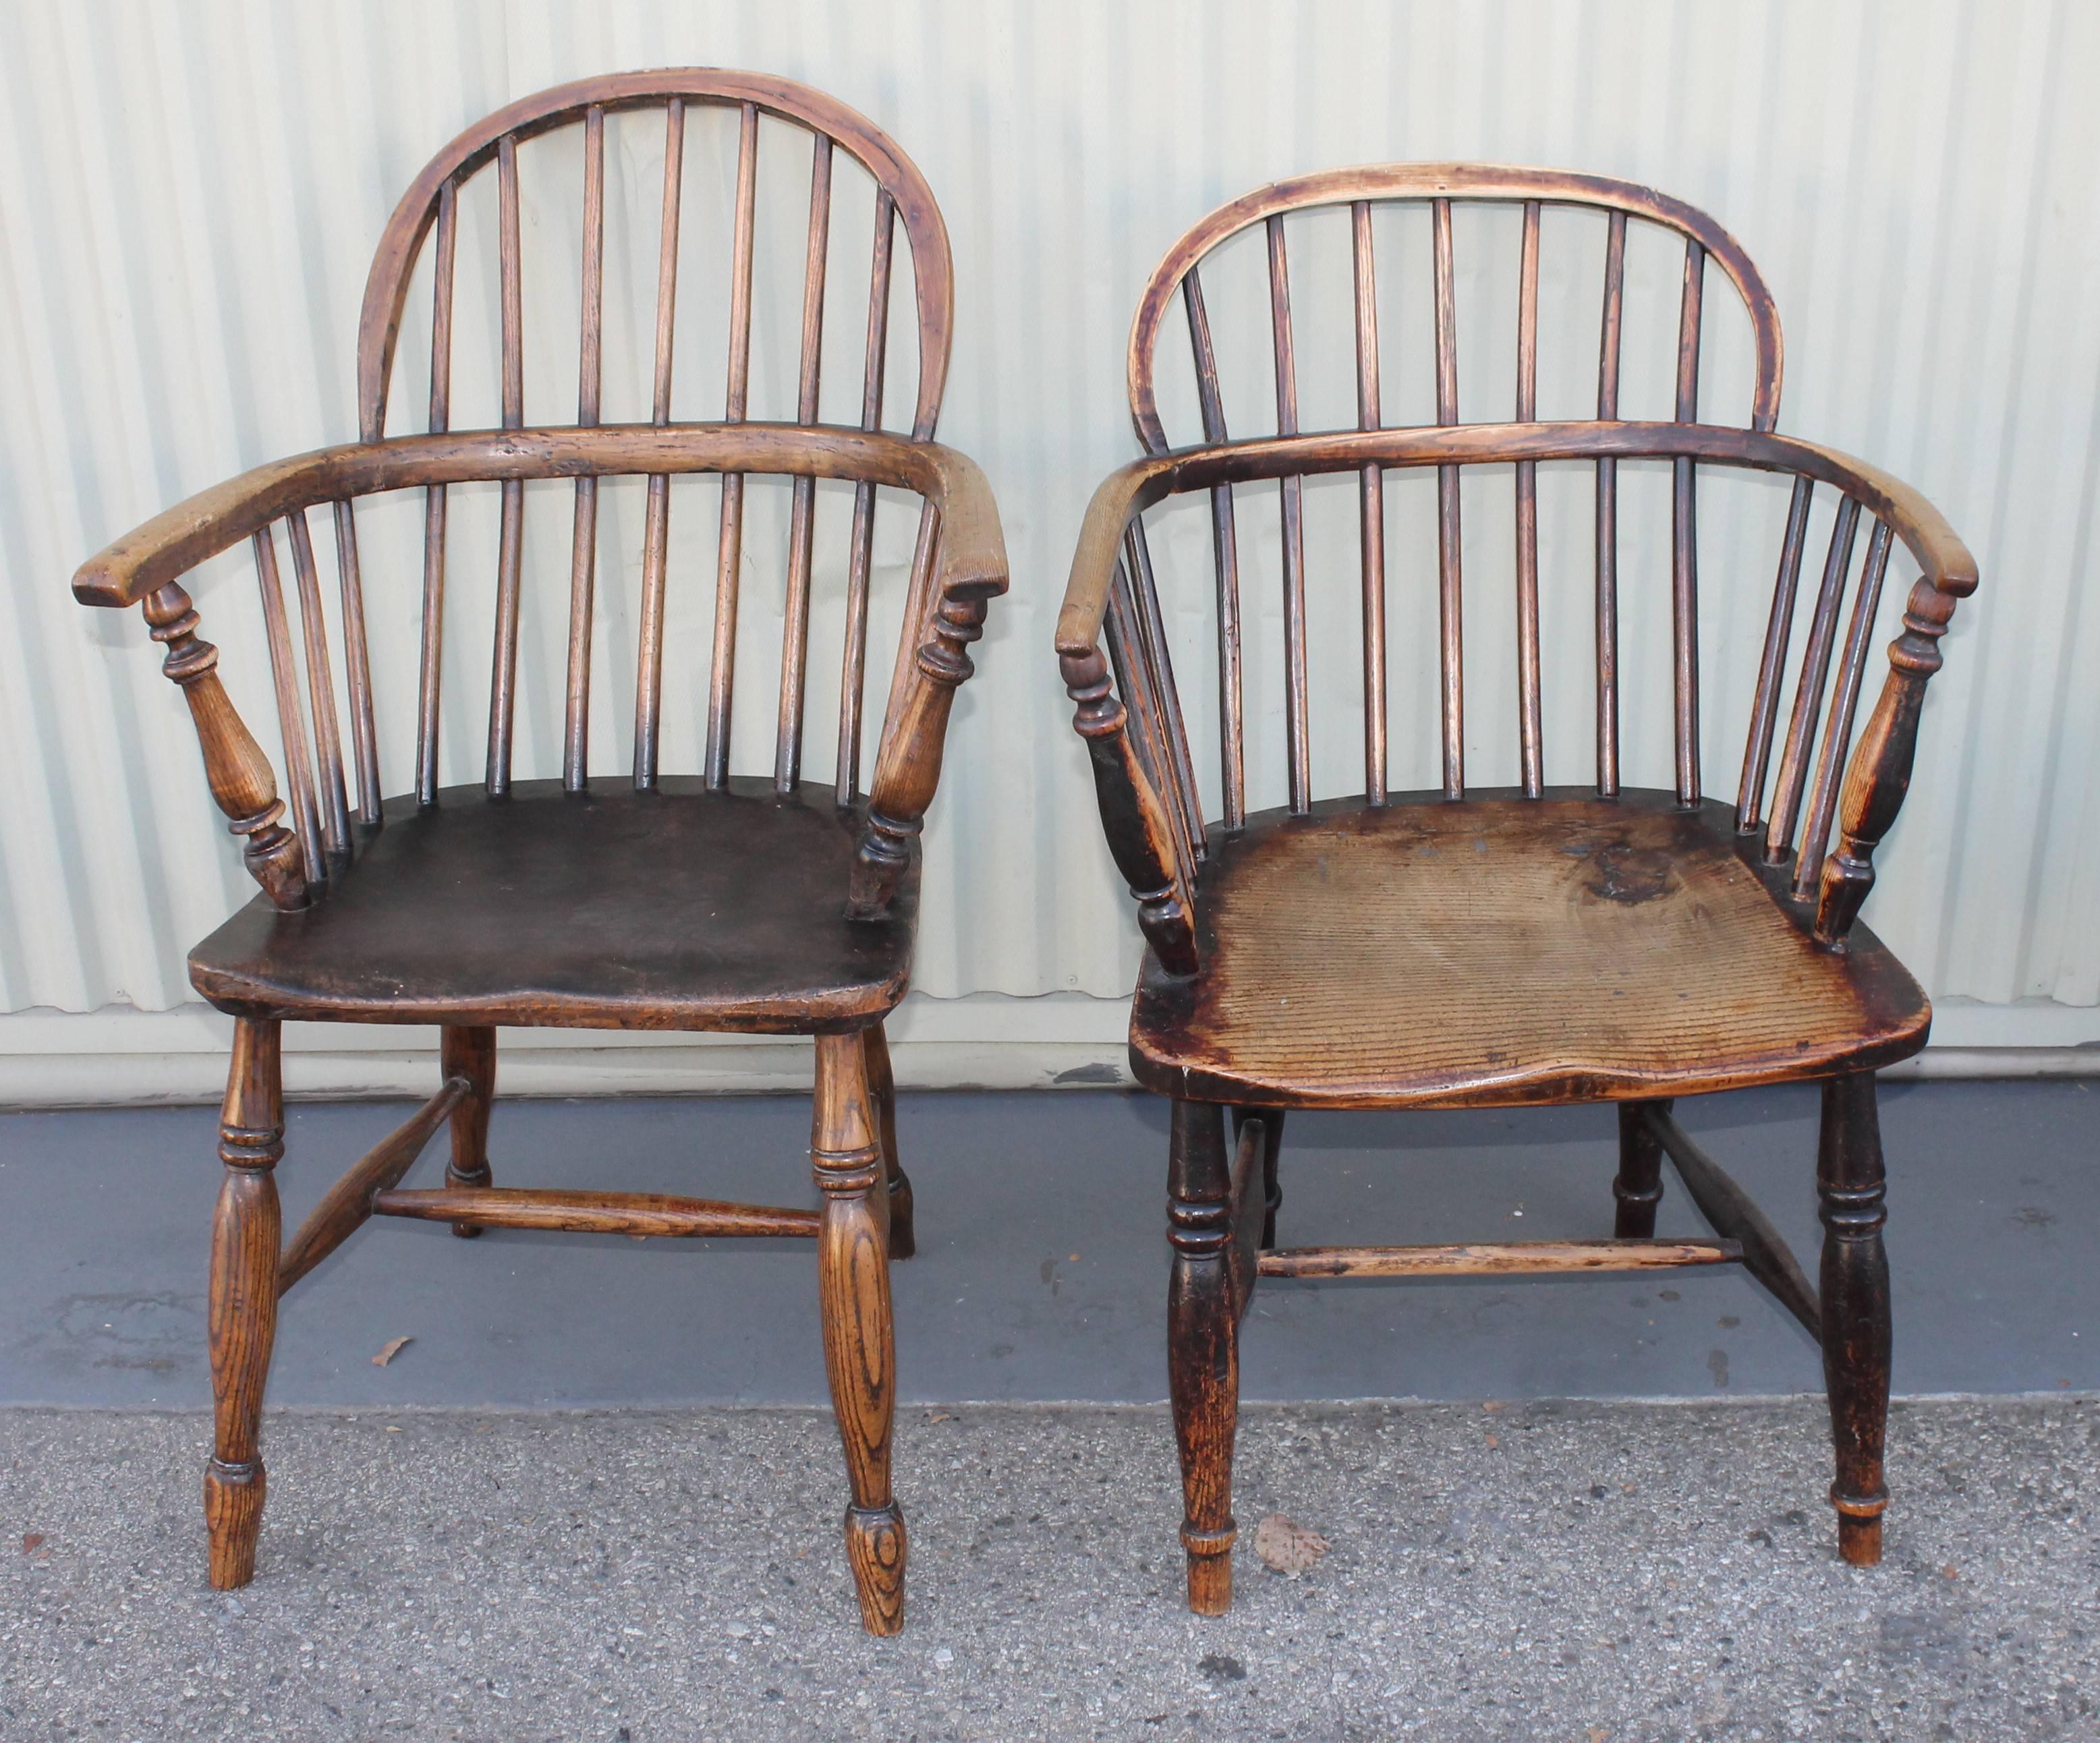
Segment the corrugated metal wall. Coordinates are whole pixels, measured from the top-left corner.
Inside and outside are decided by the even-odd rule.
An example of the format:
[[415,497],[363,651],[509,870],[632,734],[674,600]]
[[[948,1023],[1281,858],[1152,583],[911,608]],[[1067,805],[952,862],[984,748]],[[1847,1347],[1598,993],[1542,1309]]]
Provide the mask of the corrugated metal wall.
[[[1973,545],[1986,579],[1933,687],[1916,787],[1868,915],[1939,993],[1987,1001],[2100,1002],[2100,614],[2082,611],[2100,430],[2099,8],[2049,3],[1348,5],[832,3],[174,4],[92,2],[10,7],[0,87],[0,549],[14,630],[0,644],[0,1008],[170,1008],[185,999],[182,950],[248,890],[202,788],[185,717],[133,616],[84,613],[64,585],[81,557],[154,511],[248,465],[354,435],[353,329],[370,249],[399,190],[464,125],[517,95],[593,71],[687,62],[764,68],[828,89],[890,129],[930,178],[955,241],[959,340],[942,435],[980,460],[999,490],[1014,570],[958,717],[932,842],[919,986],[931,995],[1127,992],[1136,945],[1046,646],[1074,534],[1092,483],[1133,452],[1120,373],[1128,319],[1146,271],[1188,223],[1224,198],[1285,173],[1366,161],[1467,157],[1574,167],[1652,183],[1714,213],[1770,279],[1789,340],[1782,426],[1869,458],[1923,488]],[[1762,499],[1710,526],[1710,642],[1751,660],[1769,571]],[[213,571],[198,597],[229,669],[262,669],[246,579]],[[411,642],[378,636],[390,786],[405,785]],[[1485,764],[1508,760],[1511,663],[1485,659],[1467,676]],[[640,140],[615,159],[630,240],[652,258],[655,165]],[[1584,516],[1568,513],[1547,553],[1547,587],[1587,588]],[[1710,708],[1710,784],[1727,781],[1747,692],[1739,682]],[[1630,775],[1668,768],[1667,708],[1629,714]],[[412,532],[366,559],[390,574],[372,610],[412,597]],[[1730,589],[1715,527],[1758,530],[1754,585]],[[558,734],[527,694],[532,774],[554,771]],[[1329,789],[1346,784],[1355,727],[1336,724],[1321,768]],[[1734,392],[1722,324],[1707,379],[1713,416]],[[534,357],[555,416],[574,351]],[[558,528],[538,548],[558,589],[568,546]],[[608,388],[608,417],[639,402],[641,382]],[[1559,704],[1579,745],[1583,696]],[[267,718],[266,682],[241,686]]]

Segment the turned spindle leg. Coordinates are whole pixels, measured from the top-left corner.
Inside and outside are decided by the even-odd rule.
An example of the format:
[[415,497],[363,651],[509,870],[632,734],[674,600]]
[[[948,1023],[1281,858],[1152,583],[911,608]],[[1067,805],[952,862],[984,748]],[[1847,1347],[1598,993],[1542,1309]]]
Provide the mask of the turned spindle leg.
[[818,1036],[812,1158],[815,1177],[825,1200],[818,1246],[820,1304],[827,1369],[853,1498],[845,1518],[845,1543],[866,1629],[875,1635],[894,1635],[902,1626],[906,1530],[891,1490],[890,1461],[894,1403],[894,1350],[887,1242],[889,1195],[878,1119],[868,1085],[864,1046],[859,1035]]
[[[441,1064],[444,1077],[462,1077],[472,1085],[473,1093],[455,1108],[450,1117],[451,1158],[446,1172],[446,1184],[450,1188],[487,1188],[493,1183],[487,1150],[496,1071],[496,1039],[494,1027],[447,1026],[442,1032]],[[483,1231],[479,1224],[454,1223],[452,1232],[461,1238],[476,1238]]]
[[1657,1211],[1663,1195],[1661,1176],[1663,1152],[1659,1141],[1642,1115],[1648,1107],[1666,1114],[1672,1103],[1666,1100],[1648,1103],[1623,1101],[1617,1104],[1620,1154],[1620,1168],[1612,1186],[1617,1205],[1614,1233],[1616,1238],[1650,1239],[1654,1236]]
[[280,1028],[276,1022],[237,1022],[220,1132],[219,1155],[225,1167],[214,1221],[208,1287],[208,1337],[214,1401],[214,1451],[203,1481],[210,1584],[224,1591],[251,1581],[267,1488],[259,1449],[260,1417],[276,1317],[280,1212],[272,1169],[283,1154]]
[[897,1138],[893,1083],[886,1038],[882,1026],[878,1023],[862,1031],[866,1072],[885,1163],[889,1214],[889,1256],[893,1260],[911,1259],[916,1253],[911,1182],[901,1166]]
[[1232,1127],[1236,1144],[1246,1119],[1259,1118],[1264,1124],[1264,1145],[1263,1157],[1264,1194],[1263,1226],[1260,1245],[1264,1251],[1275,1247],[1277,1219],[1282,1200],[1280,1185],[1280,1158],[1286,1110],[1281,1108],[1235,1108]]
[[1838,1515],[1840,1555],[1847,1563],[1872,1566],[1882,1558],[1882,1516],[1887,1503],[1882,1461],[1890,1390],[1891,1326],[1889,1278],[1883,1241],[1885,1178],[1873,1072],[1862,1072],[1826,1080],[1823,1086],[1817,1184],[1825,1233],[1820,1271],[1821,1324],[1826,1381],[1836,1452],[1836,1478],[1830,1495]]
[[1170,1167],[1169,1238],[1174,1252],[1168,1302],[1170,1385],[1185,1492],[1185,1519],[1180,1536],[1187,1553],[1189,1605],[1198,1615],[1222,1615],[1229,1609],[1232,1597],[1231,1552],[1237,1531],[1231,1511],[1231,1475],[1238,1398],[1238,1317],[1231,1284],[1231,1180],[1220,1107],[1177,1100],[1173,1105]]

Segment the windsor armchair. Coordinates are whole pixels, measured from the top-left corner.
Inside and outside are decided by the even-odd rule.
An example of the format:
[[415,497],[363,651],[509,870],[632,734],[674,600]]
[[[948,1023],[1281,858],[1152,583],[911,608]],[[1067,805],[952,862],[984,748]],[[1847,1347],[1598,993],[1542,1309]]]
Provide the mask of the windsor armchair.
[[[712,68],[592,78],[520,100],[473,126],[430,162],[404,197],[381,240],[364,299],[356,364],[361,440],[263,466],[160,515],[84,565],[73,585],[85,603],[142,608],[194,717],[211,790],[263,892],[192,953],[193,984],[236,1020],[209,1287],[216,1442],[204,1484],[212,1583],[232,1588],[252,1578],[266,1484],[258,1427],[278,1300],[373,1214],[445,1220],[462,1237],[491,1227],[815,1238],[826,1359],[850,1482],[845,1538],[865,1626],[880,1634],[901,1627],[906,1538],[889,1473],[893,1356],[888,1261],[913,1252],[911,1189],[898,1159],[883,1018],[905,992],[916,917],[919,829],[936,787],[950,705],[1006,566],[995,506],[977,469],[932,439],[949,355],[953,283],[946,230],[921,174],[879,129],[832,99],[785,80]],[[620,1192],[503,1188],[488,1156],[499,1026],[810,1034],[817,1052],[812,1154],[822,1211]],[[283,1154],[280,1030],[285,1019],[442,1025],[442,1086],[414,1116],[353,1167],[283,1247],[273,1167]],[[528,142],[568,127],[583,133],[580,381],[574,422],[527,427],[518,158]],[[673,355],[687,119],[713,109],[735,135],[726,407],[718,422],[672,420]],[[412,791],[385,798],[354,505],[379,492],[423,492],[422,604]],[[650,423],[604,424],[607,134],[616,116],[664,143]],[[449,487],[500,483],[493,654],[483,780],[444,786],[439,740]],[[554,479],[573,492],[566,640],[559,779],[514,779],[527,484]],[[672,483],[699,473],[721,478],[705,734],[696,778],[663,772]],[[761,117],[810,182],[792,421],[751,421],[755,215]],[[771,774],[733,774],[730,744],[748,477],[792,479]],[[620,477],[647,480],[639,547],[631,767],[592,773],[589,733],[602,533],[601,487]],[[449,430],[462,189],[492,162],[497,170],[501,428]],[[241,541],[252,542],[281,736],[285,785],[230,700],[183,578]],[[864,169],[874,213],[858,428],[820,425],[818,414],[835,161]],[[818,479],[853,485],[834,775],[813,782],[801,769]],[[890,692],[864,787],[862,726],[878,487],[924,499]],[[388,394],[412,271],[427,252],[433,288],[428,434],[386,435]],[[918,377],[907,436],[881,429],[895,231],[909,245]],[[334,531],[344,688],[339,691],[308,512],[326,505]],[[400,1188],[426,1144],[448,1124],[452,1156],[441,1189]],[[277,555],[280,523],[295,576],[296,636]]]
[[[1821,1344],[1833,1429],[1840,1553],[1855,1564],[1879,1559],[1890,1330],[1874,1070],[1924,1046],[1930,1011],[1921,990],[1857,916],[1909,779],[1923,692],[1955,605],[1978,581],[1968,551],[1919,494],[1858,461],[1776,433],[1782,342],[1771,297],[1749,257],[1709,218],[1651,189],[1573,174],[1451,164],[1317,174],[1258,190],[1197,223],[1165,257],[1140,298],[1128,352],[1130,403],[1145,455],[1101,483],[1085,517],[1055,638],[1113,855],[1136,900],[1146,947],[1132,1008],[1129,1057],[1140,1084],[1171,1099],[1168,1336],[1191,1608],[1229,1608],[1239,1326],[1261,1279],[1586,1272],[1740,1262]],[[1436,1247],[1277,1247],[1279,1154],[1289,1108],[1472,1108],[1605,1101],[1618,1104],[1612,1239]],[[1697,514],[1703,473],[1774,473],[1791,482],[1734,805],[1708,798],[1702,781]],[[1673,1098],[1793,1079],[1821,1083],[1820,1291],[1757,1207],[1672,1118]],[[1307,481],[1336,473],[1355,480],[1364,717],[1361,787],[1316,801],[1310,734]],[[1516,786],[1471,785],[1464,686],[1462,482],[1488,464],[1512,474]],[[1540,472],[1559,461],[1591,469],[1595,559],[1581,565],[1595,638],[1592,779],[1548,785],[1541,631]],[[1668,463],[1671,786],[1621,784],[1621,467],[1643,460]],[[1387,562],[1388,480],[1434,468],[1435,708],[1440,785],[1392,790],[1388,601],[1415,571]],[[1163,611],[1145,513],[1185,493],[1207,494],[1215,596],[1219,808],[1207,823],[1169,642],[1189,603]],[[1513,421],[1461,422],[1454,210],[1482,202],[1518,214]],[[1289,227],[1319,207],[1346,214],[1357,430],[1301,432]],[[1243,609],[1235,487],[1277,481],[1284,805],[1250,810]],[[1595,417],[1543,420],[1538,412],[1542,214],[1602,231]],[[1378,214],[1425,210],[1435,423],[1389,428],[1382,419]],[[1275,435],[1230,440],[1202,271],[1233,237],[1266,247],[1259,369],[1273,373]],[[1630,228],[1682,250],[1670,417],[1628,421],[1620,408]],[[1740,294],[1754,355],[1748,428],[1697,421],[1709,264]],[[1189,332],[1200,444],[1171,447],[1155,388],[1154,348],[1177,300]],[[1884,577],[1899,545],[1918,567],[1878,701],[1852,744]],[[1829,541],[1780,730],[1817,490],[1833,492]],[[1654,1239],[1665,1154],[1715,1238]]]

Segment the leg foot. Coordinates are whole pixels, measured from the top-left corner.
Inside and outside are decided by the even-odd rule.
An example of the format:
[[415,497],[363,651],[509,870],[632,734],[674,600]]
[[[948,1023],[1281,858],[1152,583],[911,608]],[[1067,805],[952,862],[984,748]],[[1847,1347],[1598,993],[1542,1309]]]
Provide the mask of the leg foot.
[[1661,1172],[1663,1153],[1660,1142],[1642,1119],[1643,1109],[1652,1105],[1666,1111],[1671,1104],[1666,1101],[1657,1103],[1622,1102],[1617,1103],[1621,1164],[1612,1189],[1617,1202],[1614,1237],[1621,1239],[1652,1239],[1659,1205],[1662,1197]]
[[1891,1326],[1889,1278],[1882,1231],[1886,1220],[1885,1182],[1873,1074],[1865,1071],[1824,1081],[1817,1183],[1825,1233],[1820,1272],[1822,1339],[1836,1459],[1831,1499],[1839,1515],[1839,1553],[1848,1564],[1873,1566],[1882,1558],[1882,1514],[1888,1503],[1882,1465],[1889,1399]]
[[272,1170],[283,1154],[280,1029],[276,1022],[237,1022],[220,1133],[219,1155],[225,1167],[214,1221],[208,1288],[208,1331],[214,1404],[214,1454],[206,1471],[204,1491],[210,1584],[223,1591],[251,1581],[267,1482],[258,1446],[260,1417],[275,1330],[281,1215]]
[[876,1113],[886,1171],[889,1224],[889,1255],[893,1260],[908,1260],[915,1255],[913,1195],[911,1181],[901,1167],[896,1130],[893,1083],[885,1034],[879,1023],[862,1032],[871,1100]]
[[1237,1533],[1231,1510],[1231,1477],[1238,1398],[1238,1314],[1231,1283],[1231,1182],[1220,1110],[1215,1105],[1176,1101],[1173,1108],[1168,1236],[1174,1251],[1168,1304],[1170,1384],[1185,1494],[1185,1519],[1180,1536],[1187,1555],[1189,1608],[1198,1614],[1221,1615],[1229,1610],[1232,1592],[1230,1553]]
[[[494,1027],[448,1026],[443,1030],[441,1060],[443,1075],[464,1077],[473,1087],[474,1093],[455,1109],[450,1118],[452,1158],[446,1172],[446,1185],[452,1188],[485,1189],[493,1183],[487,1149],[495,1079],[496,1039]],[[483,1232],[481,1225],[456,1222],[452,1231],[461,1238],[476,1238]]]
[[818,1246],[820,1303],[827,1376],[845,1454],[852,1500],[845,1523],[848,1557],[854,1578],[864,1625],[871,1634],[893,1634],[902,1628],[906,1544],[902,1520],[891,1492],[890,1462],[894,1405],[893,1331],[888,1266],[888,1187],[878,1119],[867,1082],[865,1048],[859,1035],[818,1036],[811,1160],[825,1202]]

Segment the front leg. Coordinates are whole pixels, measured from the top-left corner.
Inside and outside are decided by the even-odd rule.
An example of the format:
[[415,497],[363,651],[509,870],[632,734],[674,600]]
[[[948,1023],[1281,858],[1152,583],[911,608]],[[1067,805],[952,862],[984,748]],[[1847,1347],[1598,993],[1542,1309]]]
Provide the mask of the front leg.
[[1220,1106],[1177,1100],[1173,1105],[1170,1167],[1169,1239],[1174,1252],[1168,1300],[1170,1384],[1185,1492],[1185,1520],[1180,1535],[1186,1553],[1189,1608],[1198,1615],[1223,1615],[1231,1608],[1231,1552],[1237,1534],[1231,1509],[1231,1482],[1238,1397],[1238,1313],[1232,1286],[1232,1187]]
[[888,1255],[888,1187],[860,1035],[818,1035],[811,1161],[825,1201],[818,1242],[820,1306],[827,1376],[847,1464],[851,1498],[845,1520],[845,1543],[866,1629],[875,1635],[892,1635],[902,1629],[906,1546],[904,1524],[892,1494],[890,1467],[894,1405],[894,1347]]
[[259,1423],[276,1318],[280,1210],[272,1170],[284,1152],[279,1023],[245,1019],[236,1022],[218,1149],[225,1169],[214,1221],[208,1287],[208,1338],[214,1402],[214,1449],[203,1483],[210,1584],[223,1591],[251,1582],[266,1492],[266,1473],[259,1450]]
[[1822,1342],[1838,1468],[1830,1497],[1838,1513],[1840,1555],[1847,1563],[1872,1566],[1882,1559],[1882,1515],[1888,1502],[1882,1465],[1890,1390],[1891,1326],[1889,1277],[1882,1231],[1886,1220],[1884,1167],[1879,1134],[1874,1074],[1868,1070],[1824,1081],[1817,1183],[1825,1233],[1820,1274]]

